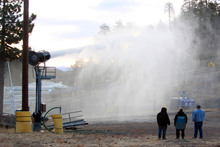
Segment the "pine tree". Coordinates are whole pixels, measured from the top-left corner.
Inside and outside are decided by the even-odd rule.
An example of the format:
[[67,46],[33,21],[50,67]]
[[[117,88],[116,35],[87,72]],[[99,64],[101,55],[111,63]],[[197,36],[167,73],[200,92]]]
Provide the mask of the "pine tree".
[[[21,58],[22,52],[17,47],[13,47],[14,44],[18,44],[23,38],[23,23],[22,19],[23,15],[21,11],[23,1],[21,0],[0,0],[0,24],[1,22],[0,31],[0,116],[3,112],[3,107],[4,87],[4,70],[5,60],[7,59],[11,61],[17,59]],[[36,15],[32,14],[29,18],[29,33],[31,33],[34,27],[33,20],[37,19],[36,18]]]
[[212,60],[216,57],[217,53],[219,38],[219,33],[220,29],[219,25],[220,15],[218,8],[220,4],[216,2],[211,0],[210,1],[202,0],[199,1],[195,0],[185,0],[184,4],[182,5],[182,9],[180,17],[180,19],[184,22],[190,27],[191,27],[194,32],[196,35],[195,41],[194,42],[200,50],[199,51],[199,56],[201,60],[205,59]]

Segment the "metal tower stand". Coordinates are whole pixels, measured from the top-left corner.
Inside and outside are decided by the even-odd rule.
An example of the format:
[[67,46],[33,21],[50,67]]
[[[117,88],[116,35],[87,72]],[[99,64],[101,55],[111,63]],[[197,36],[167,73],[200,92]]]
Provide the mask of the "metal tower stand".
[[44,79],[51,79],[56,77],[56,67],[52,67],[38,66],[38,65],[34,67],[36,74],[36,106],[35,110],[36,112],[40,111],[43,112],[43,110],[41,100],[41,80]]

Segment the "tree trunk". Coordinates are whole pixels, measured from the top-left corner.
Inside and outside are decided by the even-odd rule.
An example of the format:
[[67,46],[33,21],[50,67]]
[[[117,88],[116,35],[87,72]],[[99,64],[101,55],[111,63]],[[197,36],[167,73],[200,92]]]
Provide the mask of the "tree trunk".
[[0,61],[0,117],[3,113],[3,106],[4,92],[4,67],[5,69],[4,65],[5,67],[4,61],[5,60],[1,58]]

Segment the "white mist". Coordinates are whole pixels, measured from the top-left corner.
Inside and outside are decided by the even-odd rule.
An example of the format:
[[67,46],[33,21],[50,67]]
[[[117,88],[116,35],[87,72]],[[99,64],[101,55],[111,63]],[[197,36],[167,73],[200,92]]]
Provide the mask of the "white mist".
[[95,45],[84,49],[78,54],[78,58],[89,58],[90,62],[73,76],[67,78],[75,78],[74,89],[76,89],[71,96],[67,99],[61,105],[67,113],[79,109],[83,111],[85,119],[99,119],[128,120],[135,117],[141,117],[146,118],[147,116],[159,111],[164,106],[169,108],[169,98],[178,95],[178,91],[184,90],[184,81],[187,76],[186,70],[194,69],[197,65],[195,54],[196,50],[192,48],[194,35],[183,25],[174,27],[170,27],[163,25],[159,25],[154,27],[144,27],[140,28],[136,27],[127,27],[112,32],[105,36],[100,36]]

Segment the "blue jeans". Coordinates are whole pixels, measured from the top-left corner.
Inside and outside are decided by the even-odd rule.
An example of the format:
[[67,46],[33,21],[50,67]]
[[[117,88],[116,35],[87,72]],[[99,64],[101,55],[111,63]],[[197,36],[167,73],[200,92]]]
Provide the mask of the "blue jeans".
[[34,125],[33,130],[34,132],[37,127],[37,131],[40,132],[41,128],[41,122],[34,122]]
[[198,130],[200,134],[200,138],[203,138],[203,133],[202,126],[203,122],[195,122],[194,125],[194,138],[197,138]]
[[165,139],[166,139],[166,134],[167,126],[159,126],[158,130],[159,128],[158,135],[159,140],[161,137],[161,131],[163,133],[162,138]]

